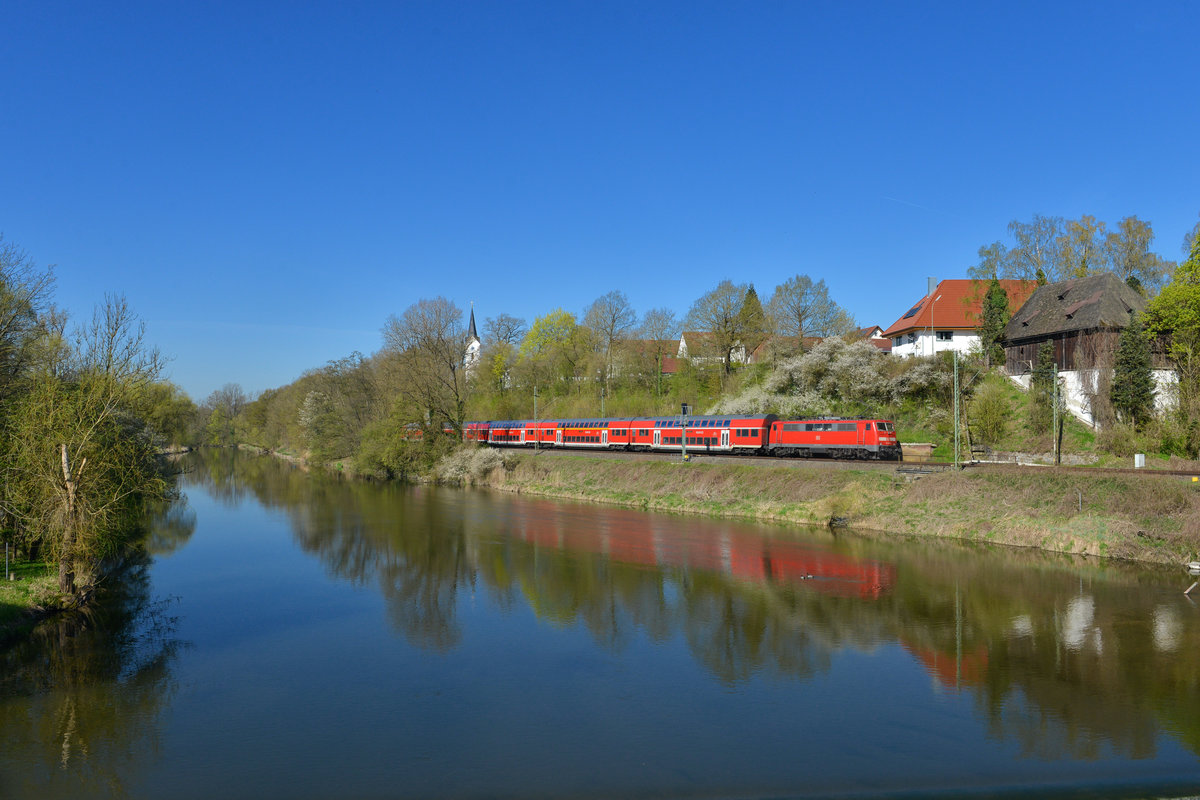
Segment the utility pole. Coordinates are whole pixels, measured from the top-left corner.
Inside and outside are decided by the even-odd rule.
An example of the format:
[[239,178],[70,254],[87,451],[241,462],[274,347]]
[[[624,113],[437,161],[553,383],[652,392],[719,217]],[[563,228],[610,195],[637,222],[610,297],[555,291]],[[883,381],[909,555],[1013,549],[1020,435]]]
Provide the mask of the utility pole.
[[953,350],[953,384],[954,400],[953,404],[954,420],[954,467],[957,472],[959,468],[960,440],[960,402],[959,375],[957,350]]
[[686,436],[687,424],[687,417],[689,408],[687,403],[682,403],[681,408],[681,449],[682,459],[685,463],[688,459],[687,454]]
[[538,397],[536,384],[533,391],[534,407],[533,415],[534,417],[534,445],[535,457],[539,451],[539,432],[537,424],[538,422],[538,416],[537,401]]
[[1061,465],[1061,456],[1060,433],[1059,427],[1060,423],[1060,413],[1059,404],[1060,400],[1057,359],[1054,364],[1053,383],[1053,425],[1052,430],[1053,442],[1054,462],[1056,466]]

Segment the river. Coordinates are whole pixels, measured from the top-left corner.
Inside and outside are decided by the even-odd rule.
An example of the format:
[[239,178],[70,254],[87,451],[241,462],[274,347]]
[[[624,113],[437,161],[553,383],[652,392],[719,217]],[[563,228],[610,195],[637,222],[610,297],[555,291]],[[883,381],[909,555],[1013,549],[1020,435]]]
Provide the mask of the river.
[[100,607],[84,621],[56,621],[0,656],[0,798],[484,798],[946,796],[1150,797],[1200,793],[1200,609],[1182,593],[1191,580],[1184,572],[1009,550],[663,515],[474,491],[372,484],[313,474],[270,458],[216,450],[184,459],[183,501],[150,520],[149,558],[112,582]]

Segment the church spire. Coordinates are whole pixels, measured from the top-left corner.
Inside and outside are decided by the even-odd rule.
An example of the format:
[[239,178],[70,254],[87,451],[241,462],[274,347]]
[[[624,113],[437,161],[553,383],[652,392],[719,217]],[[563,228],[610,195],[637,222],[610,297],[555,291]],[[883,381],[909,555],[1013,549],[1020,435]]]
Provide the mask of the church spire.
[[470,318],[468,332],[468,339],[472,339],[478,341],[479,339],[477,332],[473,308],[473,301],[471,305]]

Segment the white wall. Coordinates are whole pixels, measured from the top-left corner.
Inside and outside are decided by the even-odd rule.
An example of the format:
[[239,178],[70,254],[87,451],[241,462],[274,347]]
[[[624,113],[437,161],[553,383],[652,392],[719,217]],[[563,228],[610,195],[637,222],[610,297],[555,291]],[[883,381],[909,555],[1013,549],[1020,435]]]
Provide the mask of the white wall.
[[909,333],[894,339],[891,354],[901,356],[927,356],[939,352],[948,352],[954,350],[964,354],[978,345],[979,339],[978,335],[973,332],[963,331],[951,331],[951,341],[938,341],[936,337],[937,331],[920,330],[912,333],[913,342],[909,342]]
[[[1078,419],[1092,427],[1097,426],[1084,390],[1086,385],[1094,387],[1098,369],[1089,370],[1065,370],[1058,373],[1061,381],[1067,410]],[[1152,370],[1155,386],[1155,409],[1160,413],[1172,407],[1175,403],[1177,376],[1173,370]],[[1032,376],[1028,373],[1010,378],[1025,391],[1029,390]]]

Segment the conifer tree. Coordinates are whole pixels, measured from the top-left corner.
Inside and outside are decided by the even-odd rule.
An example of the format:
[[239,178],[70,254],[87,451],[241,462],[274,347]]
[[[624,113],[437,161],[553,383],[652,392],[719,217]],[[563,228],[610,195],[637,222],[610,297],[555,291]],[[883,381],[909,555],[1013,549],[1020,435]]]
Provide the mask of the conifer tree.
[[981,346],[986,366],[991,368],[993,360],[1002,361],[1004,357],[1003,349],[1000,344],[1011,315],[1009,309],[1007,294],[997,278],[993,275],[982,304],[982,317],[979,332]]
[[1037,359],[1031,377],[1030,398],[1030,422],[1035,432],[1042,433],[1050,430],[1052,423],[1052,406],[1054,394],[1055,355],[1053,342],[1046,340],[1039,347]]
[[739,314],[739,325],[742,331],[742,343],[748,356],[752,353],[765,341],[767,334],[767,318],[762,305],[752,283],[747,290]]
[[1110,396],[1113,407],[1121,420],[1139,427],[1149,418],[1154,406],[1154,386],[1149,342],[1144,333],[1140,316],[1135,316],[1130,325],[1123,329],[1120,335]]

